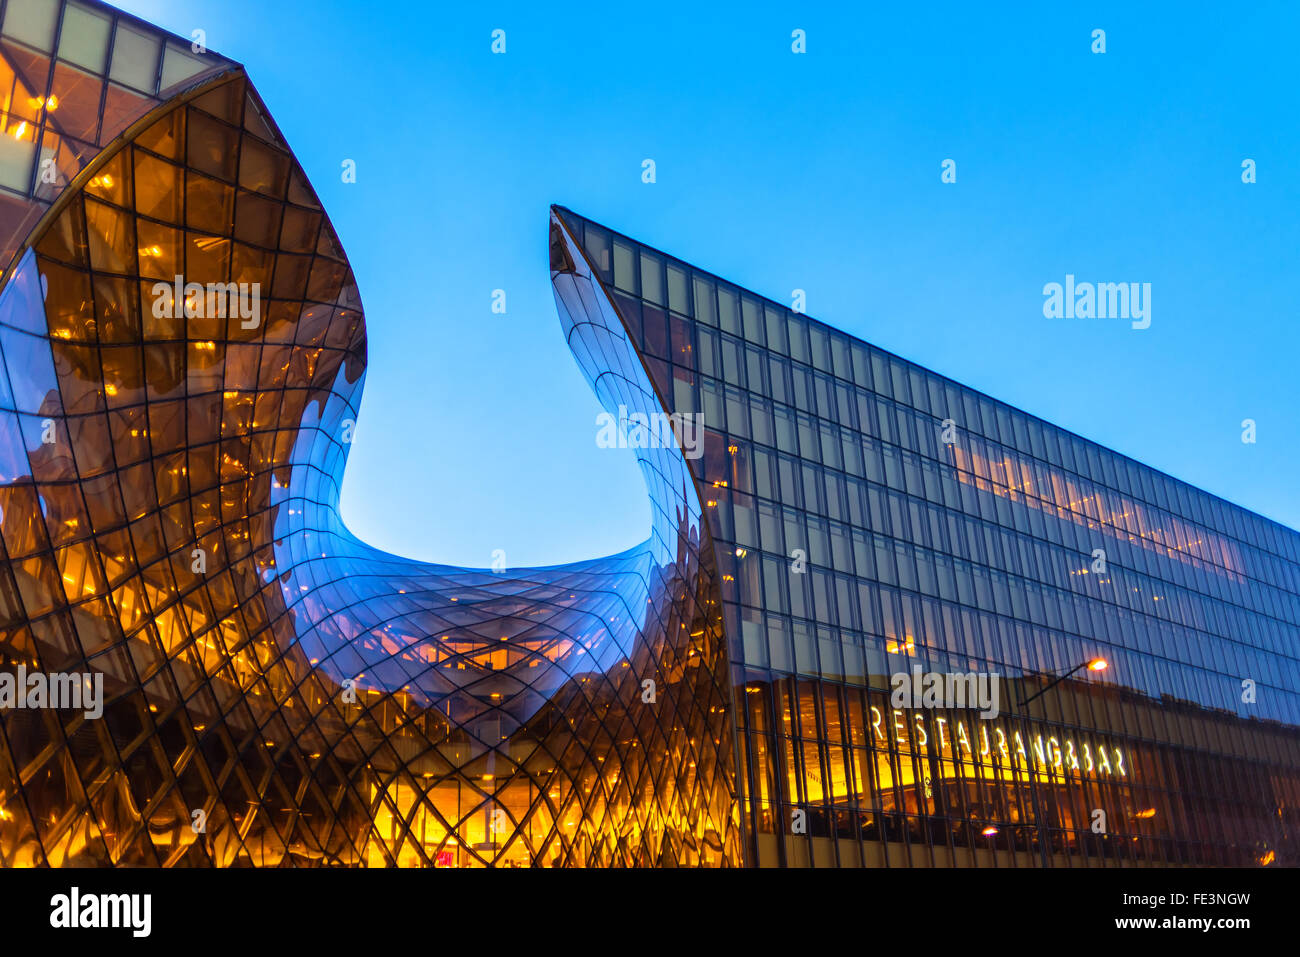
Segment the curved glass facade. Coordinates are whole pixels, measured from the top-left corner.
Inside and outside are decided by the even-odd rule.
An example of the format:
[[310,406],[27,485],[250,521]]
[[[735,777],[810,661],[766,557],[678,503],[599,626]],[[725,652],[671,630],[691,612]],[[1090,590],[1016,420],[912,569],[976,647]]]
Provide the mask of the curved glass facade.
[[[1300,817],[1300,536],[557,207],[549,215],[549,267],[563,333],[609,418],[609,437],[638,456],[651,506],[651,537],[626,553],[560,567],[469,569],[410,561],[366,546],[343,526],[337,502],[366,372],[366,323],[349,264],[319,200],[241,67],[94,2],[0,2],[0,57],[9,72],[0,141],[0,403],[0,866],[544,866],[1297,864]],[[912,672],[997,678],[998,707],[897,699],[892,684]]]
[[[679,448],[641,453],[655,519],[649,541],[620,555],[553,569],[466,569],[413,562],[369,548],[346,531],[336,507],[366,364],[364,320],[348,263],[310,185],[238,67],[178,93],[134,124],[76,176],[24,241],[0,296],[0,624],[5,669],[13,675],[89,675],[103,681],[102,715],[43,706],[0,710],[0,862],[6,865],[720,865],[741,863],[727,657],[708,534]],[[554,237],[557,300],[574,349],[602,399],[645,411],[658,404],[627,340],[558,226]]]

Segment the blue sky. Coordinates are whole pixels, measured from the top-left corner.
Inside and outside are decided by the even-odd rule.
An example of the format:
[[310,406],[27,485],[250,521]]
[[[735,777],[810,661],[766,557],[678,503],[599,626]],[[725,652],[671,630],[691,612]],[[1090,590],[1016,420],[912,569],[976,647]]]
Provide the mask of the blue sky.
[[[411,557],[485,567],[499,547],[511,566],[557,563],[614,552],[643,540],[650,521],[633,453],[595,446],[595,401],[563,341],[547,276],[546,212],[553,201],[781,302],[802,287],[810,315],[1290,526],[1300,528],[1300,396],[1296,282],[1300,275],[1300,68],[1293,47],[1300,16],[1294,3],[1038,4],[995,14],[988,5],[927,3],[912,11],[848,5],[558,5],[132,0],[119,6],[183,35],[203,27],[210,47],[243,63],[327,206],[358,277],[369,329],[369,375],[343,494],[344,519],[367,542]],[[1042,288],[1070,273],[1080,280],[1152,283],[1152,327],[1138,332],[1122,321],[1045,319]],[[490,312],[494,288],[507,290],[507,315]],[[342,160],[357,161],[358,183],[341,183]],[[807,54],[790,52],[793,29],[807,31]],[[657,183],[641,183],[642,159],[657,161]],[[957,183],[940,183],[941,162],[956,160]],[[1242,184],[1241,162],[1256,160],[1258,183]],[[1244,418],[1257,421],[1257,444],[1241,443]],[[491,54],[491,32],[506,30],[507,53]],[[1090,52],[1096,28],[1106,30],[1106,53]]]

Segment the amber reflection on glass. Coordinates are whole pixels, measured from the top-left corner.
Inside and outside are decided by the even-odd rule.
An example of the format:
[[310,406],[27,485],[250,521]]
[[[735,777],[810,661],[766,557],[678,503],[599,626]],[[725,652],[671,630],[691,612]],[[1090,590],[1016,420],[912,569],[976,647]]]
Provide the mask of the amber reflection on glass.
[[[740,863],[728,665],[712,555],[680,450],[657,450],[643,458],[656,520],[649,541],[620,555],[553,569],[473,570],[411,562],[369,548],[346,532],[336,512],[342,469],[356,419],[366,359],[364,323],[350,268],[316,196],[239,70],[169,100],[92,163],[30,238],[0,297],[0,419],[0,630],[5,669],[102,672],[107,702],[102,720],[45,709],[0,712],[0,861],[7,865],[271,865],[434,866],[723,865]],[[619,400],[647,411],[656,400],[643,373],[615,388]],[[574,310],[596,289],[589,274],[556,272]],[[582,319],[586,360],[606,346],[593,329],[599,314]],[[212,287],[235,291],[221,311],[208,306]]]
[[[0,8],[0,435],[0,669],[98,673],[106,680],[103,718],[46,709],[0,710],[0,864],[265,866],[884,865],[1274,865],[1300,862],[1300,693],[1300,535],[557,207],[550,221],[550,274],[564,335],[604,409],[703,416],[703,458],[688,460],[677,446],[636,450],[652,506],[650,538],[621,554],[551,569],[469,569],[412,562],[366,547],[343,527],[336,505],[366,369],[365,323],[340,240],[262,103],[237,66],[99,3],[33,0]],[[913,668],[1003,675],[1002,714],[985,722],[967,710],[897,708],[889,676]],[[1110,667],[1047,683],[1099,655]]]
[[229,60],[207,50],[195,51],[193,40],[176,37],[107,5],[79,0],[25,0],[6,5],[0,23],[0,269],[8,265],[31,229],[72,180],[105,146],[135,121],[173,95],[234,66]]

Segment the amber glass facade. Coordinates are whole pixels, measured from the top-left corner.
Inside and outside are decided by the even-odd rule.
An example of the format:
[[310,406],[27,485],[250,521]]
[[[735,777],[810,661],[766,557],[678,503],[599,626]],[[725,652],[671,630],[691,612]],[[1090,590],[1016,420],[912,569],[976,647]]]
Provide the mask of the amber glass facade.
[[[1300,535],[561,209],[613,303],[669,411],[704,415],[704,456],[691,464],[714,541],[734,671],[747,859],[761,865],[1295,865],[1300,854]],[[986,719],[970,710],[893,708],[890,678],[919,666],[926,672],[992,674],[1004,679],[1000,716]],[[1110,663],[1105,672],[1080,671],[1049,690],[1051,680],[1096,657]]]
[[132,123],[177,92],[234,65],[189,39],[168,35],[149,24],[101,4],[50,0],[1,0],[0,5],[0,260],[6,265],[49,206],[85,166]]
[[[724,865],[742,862],[727,657],[712,555],[683,457],[674,447],[641,454],[655,519],[649,541],[618,556],[549,569],[466,569],[412,562],[368,548],[349,534],[337,515],[338,493],[367,363],[364,319],[349,265],[312,189],[241,69],[233,66],[189,84],[140,118],[84,165],[18,246],[0,295],[0,668],[9,674],[102,675],[105,707],[99,719],[72,708],[0,708],[0,864],[20,865],[423,866]],[[556,287],[570,339],[603,398],[649,410],[654,396],[625,338],[609,336],[590,273],[556,233]]]

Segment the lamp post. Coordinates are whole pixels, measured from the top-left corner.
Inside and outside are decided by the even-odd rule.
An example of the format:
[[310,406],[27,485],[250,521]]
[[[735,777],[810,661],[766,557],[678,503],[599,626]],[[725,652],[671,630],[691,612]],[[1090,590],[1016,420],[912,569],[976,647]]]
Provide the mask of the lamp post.
[[1092,671],[1104,671],[1108,666],[1108,662],[1102,658],[1094,658],[1077,665],[1073,668],[1057,677],[1052,681],[1034,694],[1020,702],[1021,706],[1025,706],[1064,680],[1085,667]]
[[[1108,663],[1104,658],[1097,657],[1084,661],[1055,678],[1032,695],[1019,701],[1020,721],[1027,746],[1030,738],[1028,719],[1028,705],[1046,692],[1077,672],[1085,668],[1091,671],[1098,672],[1106,670]],[[1041,865],[1045,870],[1049,865],[1045,825],[1038,801],[1037,788],[1031,761],[1027,756],[1027,760],[1031,798],[1039,839]]]

